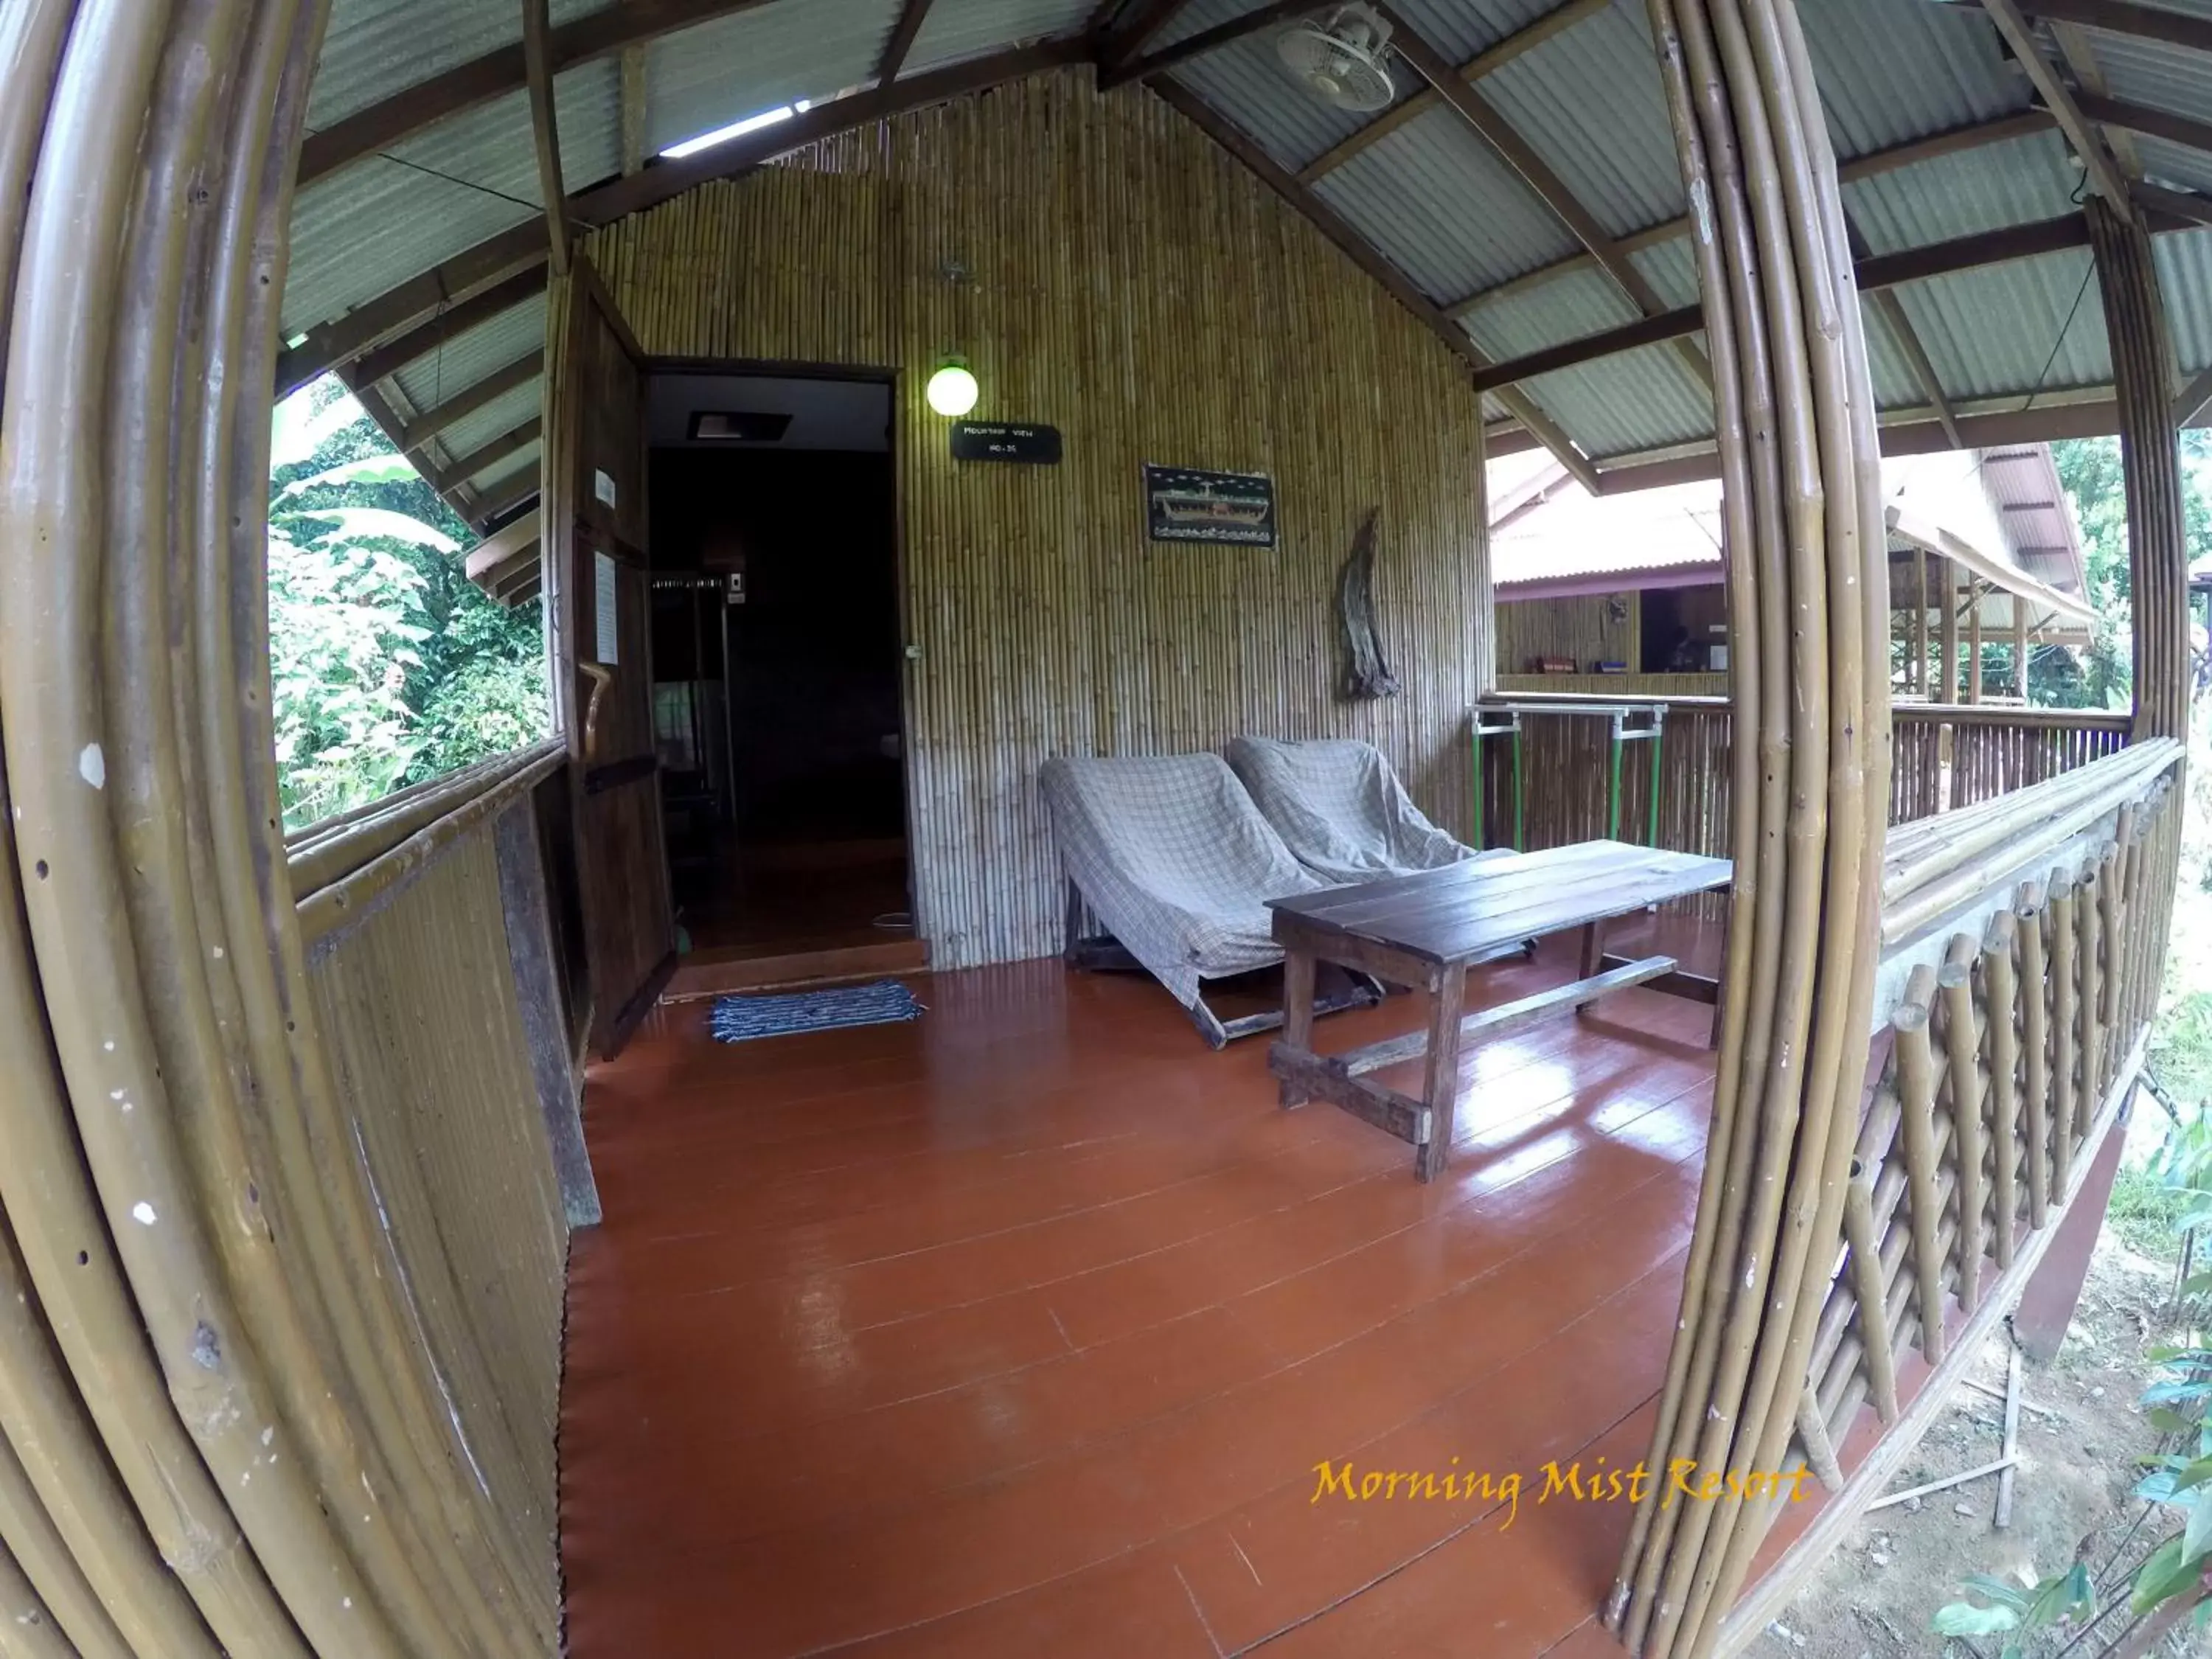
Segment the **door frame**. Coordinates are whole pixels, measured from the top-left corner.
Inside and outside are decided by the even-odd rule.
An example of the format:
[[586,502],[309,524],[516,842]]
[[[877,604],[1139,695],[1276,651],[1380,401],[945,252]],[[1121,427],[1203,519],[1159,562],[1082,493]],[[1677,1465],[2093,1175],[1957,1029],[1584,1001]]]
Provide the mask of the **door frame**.
[[[895,367],[781,359],[650,354],[640,356],[647,381],[664,376],[816,380],[885,385],[890,393],[888,445],[892,487],[892,566],[900,641],[899,681],[900,763],[912,938],[926,945],[928,939],[921,910],[923,855],[918,826],[914,715],[915,672],[921,663],[912,629],[906,514],[906,471],[900,441],[907,425],[902,413],[907,385],[906,372]],[[650,503],[652,441],[647,432],[646,488]]]

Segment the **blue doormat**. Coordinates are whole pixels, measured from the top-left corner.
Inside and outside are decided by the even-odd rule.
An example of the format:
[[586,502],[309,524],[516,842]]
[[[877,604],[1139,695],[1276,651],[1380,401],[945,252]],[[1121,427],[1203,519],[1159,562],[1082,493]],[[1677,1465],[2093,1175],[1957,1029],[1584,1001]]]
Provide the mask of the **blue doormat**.
[[893,979],[868,984],[774,995],[727,995],[717,1000],[710,1016],[710,1030],[719,1041],[730,1043],[778,1036],[917,1020],[924,1008],[905,985]]

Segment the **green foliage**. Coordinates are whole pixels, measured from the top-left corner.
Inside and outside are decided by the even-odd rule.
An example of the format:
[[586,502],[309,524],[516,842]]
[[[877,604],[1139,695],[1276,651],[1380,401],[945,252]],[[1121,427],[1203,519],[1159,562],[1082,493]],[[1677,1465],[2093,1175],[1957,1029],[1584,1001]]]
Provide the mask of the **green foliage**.
[[1965,1582],[1965,1589],[1981,1596],[1987,1606],[1962,1601],[1946,1605],[1936,1613],[1931,1628],[1939,1635],[1966,1637],[1996,1634],[2008,1637],[2001,1650],[2002,1659],[2020,1659],[2027,1650],[2019,1638],[2032,1632],[2057,1628],[2092,1616],[2095,1612],[2094,1588],[2085,1565],[2077,1561],[2063,1574],[2021,1584],[1987,1574],[1972,1574]]
[[2071,501],[2082,537],[2087,600],[2097,615],[2091,645],[2071,674],[2050,673],[2041,688],[2037,684],[2038,658],[2057,653],[2039,652],[2031,657],[2031,696],[2065,707],[2126,708],[2131,696],[2131,605],[2126,527],[2126,506],[2119,443],[2114,437],[2056,441],[2051,447],[2058,477]]
[[536,740],[549,729],[543,638],[537,607],[509,611],[493,604],[466,580],[459,556],[474,536],[386,440],[338,381],[325,379],[279,405],[273,430],[269,599],[277,750],[287,826],[295,827],[374,801],[385,793]]

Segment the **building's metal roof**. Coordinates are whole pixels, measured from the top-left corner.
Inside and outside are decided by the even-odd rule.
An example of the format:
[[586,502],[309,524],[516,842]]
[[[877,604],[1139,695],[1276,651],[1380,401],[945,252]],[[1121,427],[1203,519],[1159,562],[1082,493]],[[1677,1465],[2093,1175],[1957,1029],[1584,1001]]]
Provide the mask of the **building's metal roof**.
[[803,100],[823,100],[870,81],[899,13],[898,0],[812,0],[803,10],[770,3],[661,37],[646,47],[646,149],[649,155],[744,118]]
[[[1497,361],[1632,321],[1637,307],[1583,252],[1563,219],[1447,101],[1429,98],[1424,109],[1310,181],[1314,194],[1437,305],[1461,309],[1469,337]],[[540,210],[527,97],[513,89],[318,179],[300,191],[283,321],[288,336],[314,331]],[[1611,236],[1634,239],[1633,263],[1664,308],[1696,303],[1696,272],[1687,237],[1659,234],[1685,210],[1643,0],[1612,0],[1480,77],[1474,87]],[[1846,160],[2029,110],[2033,92],[1978,7],[1918,0],[1800,0],[1831,135]],[[1949,400],[1982,411],[2100,396],[2112,374],[2087,252],[2072,250],[1910,283],[1894,291]],[[758,0],[646,44],[644,130],[649,152],[779,106],[835,99],[871,84],[902,0]],[[2076,212],[2083,180],[2057,131],[2045,130],[1879,172],[1845,186],[1845,205],[1870,252],[1883,255]],[[337,0],[310,103],[310,126],[325,128],[516,42],[520,14],[511,0]],[[1608,356],[1524,382],[1520,388],[1590,458],[1608,461],[1711,441],[1711,397],[1677,343]],[[1290,172],[1310,168],[1373,118],[1330,108],[1281,69],[1277,24],[1174,65],[1172,79]],[[914,75],[1046,38],[1073,41],[1095,19],[1097,0],[933,0],[902,70]],[[543,302],[532,302],[459,337],[387,380],[385,399],[403,420],[514,362],[542,334]],[[2212,104],[2212,56],[2091,27],[2098,73],[2112,97],[2199,118]],[[603,183],[620,169],[620,72],[611,55],[573,65],[557,78],[563,176],[572,191]],[[1553,12],[1559,0],[1393,0],[1393,9],[1446,62],[1466,64]],[[2193,373],[2212,363],[2212,230],[2160,234],[2156,248],[2179,367]],[[1887,320],[1870,311],[1867,331],[1877,398],[1886,413],[1923,410],[1928,399]],[[441,465],[526,421],[537,392],[525,386],[448,428],[428,453]],[[2212,195],[2212,155],[2135,134],[2127,144],[2153,180]],[[1150,53],[1249,14],[1261,0],[1190,0],[1142,49]],[[556,26],[624,0],[553,0]],[[1425,83],[1401,57],[1391,64],[1400,104],[1419,94]],[[2212,0],[2151,0],[2197,16],[2212,16]]]

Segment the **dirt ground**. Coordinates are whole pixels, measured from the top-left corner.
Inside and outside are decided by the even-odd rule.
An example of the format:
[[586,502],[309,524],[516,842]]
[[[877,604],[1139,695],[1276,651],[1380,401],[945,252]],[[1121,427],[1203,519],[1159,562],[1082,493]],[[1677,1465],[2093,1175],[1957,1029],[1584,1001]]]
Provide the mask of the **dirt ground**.
[[[2102,1565],[2142,1506],[2131,1497],[2138,1456],[2154,1450],[2157,1435],[2136,1402],[2154,1376],[2146,1350],[2170,1339],[2165,1322],[2173,1268],[2136,1254],[2106,1227],[2075,1322],[2057,1358],[2047,1367],[2023,1362],[2022,1387],[2022,1412],[2011,1528],[2001,1532],[1992,1527],[1998,1482],[1994,1475],[1864,1516],[1822,1572],[1748,1650],[1759,1659],[1895,1659],[1899,1656],[1995,1656],[1999,1640],[1984,1638],[1972,1647],[1931,1634],[1930,1621],[1939,1606],[1961,1598],[1961,1581],[1976,1571],[2005,1576],[2054,1574],[2069,1563],[2087,1539],[2093,1568]],[[1901,1492],[2001,1456],[2002,1401],[1963,1384],[1890,1489]],[[2008,1339],[2002,1326],[1978,1358],[1972,1376],[2003,1392]]]

